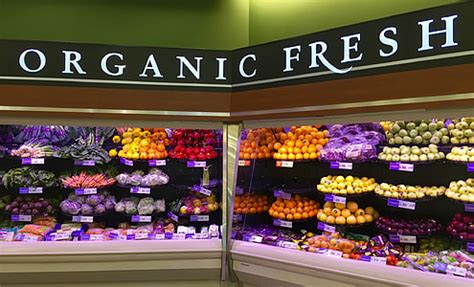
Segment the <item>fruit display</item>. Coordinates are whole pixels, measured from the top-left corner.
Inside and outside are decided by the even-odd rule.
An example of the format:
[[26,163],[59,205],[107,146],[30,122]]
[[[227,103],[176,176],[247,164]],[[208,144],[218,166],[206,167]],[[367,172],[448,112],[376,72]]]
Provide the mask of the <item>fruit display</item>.
[[317,190],[324,193],[328,193],[340,195],[349,195],[365,193],[374,191],[378,185],[373,178],[361,177],[363,178],[355,177],[350,175],[345,177],[340,175],[339,176],[327,175],[329,176],[322,177],[319,184],[317,186]]
[[213,159],[217,157],[219,153],[214,149],[217,145],[217,134],[211,130],[204,130],[178,129],[172,131],[170,142],[172,149],[169,153],[170,158],[175,158],[181,160],[199,160],[201,161]]
[[302,197],[298,194],[293,196],[290,200],[279,198],[277,198],[268,211],[270,216],[276,218],[283,220],[306,220],[315,217],[319,209],[319,203],[306,197]]
[[455,251],[442,251],[438,253],[432,252],[421,254],[416,254],[410,253],[403,256],[401,261],[398,262],[396,266],[407,268],[417,269],[426,272],[433,272],[447,274],[448,266],[465,269],[465,277],[470,278],[474,278],[474,262],[471,257],[461,251],[457,250]]
[[462,247],[461,246],[460,242],[457,242],[452,240],[445,236],[433,236],[435,237],[427,238],[421,238],[419,241],[419,247],[418,252],[425,253],[432,251],[436,252],[440,252],[446,250],[458,250]]
[[105,164],[111,161],[107,151],[102,148],[100,144],[95,144],[92,138],[87,141],[79,137],[72,145],[65,146],[60,149],[55,153],[55,157],[57,157],[66,159],[70,158],[76,161],[92,161],[96,164]]
[[368,257],[373,257],[386,258],[386,265],[396,265],[400,259],[400,257],[403,253],[401,247],[394,244],[388,240],[385,236],[381,235],[376,236],[372,237],[368,240],[361,240],[357,242],[355,250],[349,255],[349,259],[362,260]]
[[474,203],[474,178],[468,178],[466,181],[462,180],[454,181],[450,182],[449,186],[445,193],[445,195],[449,198],[460,201]]
[[432,198],[436,197],[441,196],[446,192],[446,187],[442,186],[437,187],[435,186],[416,186],[401,184],[397,185],[386,183],[382,183],[375,188],[375,193],[381,196],[392,198],[413,200],[427,198]]
[[54,173],[49,171],[43,170],[39,170],[29,167],[23,167],[19,168],[14,168],[5,173],[2,179],[5,188],[28,187],[51,187],[57,183],[57,180]]
[[121,199],[115,206],[115,211],[119,213],[124,213],[128,215],[151,215],[154,213],[160,213],[166,210],[165,200],[163,199],[155,200],[150,197],[143,198],[131,197],[130,198],[126,197]]
[[278,142],[273,145],[275,151],[273,158],[277,160],[287,160],[291,161],[306,160],[312,160],[316,159],[320,156],[320,152],[328,142],[328,131],[321,128],[321,126],[292,126],[287,133],[282,130],[277,133]]
[[449,131],[450,139],[450,143],[454,145],[458,145],[459,144],[463,145],[470,144],[474,144],[474,118],[463,118],[459,119],[455,119],[447,121],[447,127]]
[[83,215],[87,216],[94,215],[102,215],[113,210],[116,204],[116,200],[115,196],[106,191],[101,191],[95,194],[84,196],[75,195],[74,193],[70,193],[67,199],[63,200],[59,205],[61,211],[67,215]]
[[[258,129],[254,129],[248,130],[246,134],[244,134],[242,139],[240,145],[239,159],[264,159],[273,158],[274,150],[274,146],[277,141],[273,130],[266,128],[260,128]],[[275,133],[278,133],[282,131],[281,129],[275,129]]]
[[55,211],[54,203],[50,200],[43,198],[32,197],[28,196],[26,197],[18,196],[10,203],[5,206],[5,211],[13,215],[21,215],[43,216],[54,213]]
[[30,140],[26,142],[17,149],[12,149],[11,156],[15,157],[28,158],[37,158],[52,157],[57,149],[53,146],[37,140]]
[[309,245],[308,252],[317,252],[322,249],[326,250],[327,249],[339,251],[343,252],[343,257],[348,258],[350,254],[355,250],[356,244],[354,241],[342,238],[342,236],[338,233],[331,234],[324,234],[315,236],[307,239],[307,244]]
[[464,241],[474,242],[474,216],[472,215],[457,213],[448,225],[446,229],[447,233],[454,238]]
[[432,219],[407,219],[391,218],[382,216],[376,221],[376,225],[379,230],[387,234],[393,234],[408,235],[419,236],[430,235],[441,231],[443,227],[439,223]]
[[418,121],[399,121],[391,123],[390,128],[386,134],[389,145],[421,145],[426,146],[430,144],[436,145],[440,144],[444,145],[450,143],[449,132],[443,120],[436,120],[430,121],[420,120]]
[[66,188],[103,188],[111,185],[116,182],[115,178],[109,177],[104,173],[94,174],[89,174],[83,171],[78,174],[69,176],[62,177],[60,180],[62,185]]
[[190,194],[183,198],[180,205],[179,210],[180,215],[191,215],[208,214],[211,212],[217,211],[219,209],[219,205],[216,201],[216,197],[214,194],[209,196],[205,196],[201,194]]
[[383,161],[400,162],[423,162],[444,159],[445,157],[444,152],[440,151],[436,145],[431,144],[427,147],[410,146],[412,147],[402,145],[399,147],[384,147],[382,151],[378,156],[378,159]]
[[324,203],[323,208],[318,211],[317,216],[318,221],[330,224],[343,225],[350,225],[370,223],[377,219],[379,217],[379,213],[372,207],[369,206],[364,209],[360,208],[358,204],[354,201],[350,201],[346,204],[329,202]]
[[151,187],[168,184],[169,180],[169,176],[161,170],[157,168],[152,168],[146,173],[140,170],[135,171],[131,173],[121,173],[115,177],[119,184],[125,186],[138,186]]
[[321,152],[321,160],[326,161],[366,161],[374,159],[377,157],[377,152],[376,147],[385,141],[385,136],[381,127],[378,123],[366,123],[364,124],[351,124],[343,125],[339,124],[330,126],[328,130],[329,141]]
[[451,161],[460,162],[474,162],[474,148],[472,147],[465,146],[461,147],[453,147],[450,152],[446,155],[446,159]]
[[246,214],[250,213],[251,214],[267,212],[270,206],[269,201],[269,197],[266,195],[254,195],[248,194],[246,195],[236,196],[234,200],[234,213],[239,214]]
[[137,127],[133,128],[117,128],[118,135],[113,136],[112,141],[116,144],[121,144],[121,147],[109,150],[109,157],[117,157],[136,160],[140,159],[144,160],[155,159],[163,159],[168,157],[168,153],[166,149],[169,145],[168,135],[164,129],[160,128],[140,128]]

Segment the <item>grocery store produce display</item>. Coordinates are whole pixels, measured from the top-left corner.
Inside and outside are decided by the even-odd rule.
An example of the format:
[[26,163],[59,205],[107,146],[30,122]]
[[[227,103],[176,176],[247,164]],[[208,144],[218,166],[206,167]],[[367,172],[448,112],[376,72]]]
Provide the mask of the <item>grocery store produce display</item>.
[[[327,144],[323,145],[317,160],[299,162],[295,157],[283,157],[275,151],[273,163],[265,157],[250,157],[250,164],[239,164],[237,188],[246,192],[235,197],[234,206],[233,229],[232,238],[325,255],[391,265],[420,270],[473,278],[474,274],[474,213],[474,180],[470,174],[474,169],[474,149],[473,118],[408,121],[388,121],[377,123],[317,126],[323,133]],[[288,128],[247,130],[239,147],[247,148],[249,134],[253,136],[271,132],[276,135],[277,142],[271,143],[278,148],[289,148],[288,144],[279,146],[279,136],[304,130],[302,125]],[[277,197],[266,213],[247,209],[272,197]],[[307,207],[306,216],[296,215]],[[309,215],[309,206],[313,206],[314,217]]]
[[[0,144],[3,155],[0,159],[0,178],[3,184],[0,188],[0,241],[95,241],[118,240],[159,240],[220,238],[220,228],[222,217],[220,209],[222,173],[222,163],[219,159],[221,146],[221,132],[212,130],[196,130],[132,127],[128,128],[49,126],[0,126]],[[188,213],[180,214],[175,204],[187,205],[191,197],[193,206],[193,214],[208,214],[206,218],[191,219]],[[193,149],[188,156],[169,157],[180,146]]]

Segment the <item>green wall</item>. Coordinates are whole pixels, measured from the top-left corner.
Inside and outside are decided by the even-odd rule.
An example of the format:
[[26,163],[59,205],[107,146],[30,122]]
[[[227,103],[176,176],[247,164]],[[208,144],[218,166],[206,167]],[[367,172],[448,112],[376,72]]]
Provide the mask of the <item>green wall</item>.
[[213,0],[0,0],[0,38],[95,43],[126,45],[173,47],[187,47],[209,49],[231,49],[248,45],[248,9],[249,5],[248,0],[227,0],[223,1]]
[[292,0],[250,0],[249,16],[250,26],[249,41],[251,45],[272,41],[329,29],[389,16],[452,3],[463,2],[459,0]]
[[177,47],[227,50],[310,33],[369,20],[455,2],[462,0],[0,0],[0,39],[18,39],[113,44],[120,45]]

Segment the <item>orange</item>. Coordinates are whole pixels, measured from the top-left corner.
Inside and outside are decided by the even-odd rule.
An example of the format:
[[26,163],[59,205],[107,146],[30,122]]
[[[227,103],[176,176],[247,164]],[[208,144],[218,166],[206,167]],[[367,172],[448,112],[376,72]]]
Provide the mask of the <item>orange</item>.
[[308,160],[306,159],[310,159],[310,154],[308,153],[304,153],[303,158],[303,159]]
[[258,160],[259,159],[263,159],[265,156],[265,154],[261,152],[260,151],[257,155]]
[[295,147],[293,150],[293,153],[298,154],[302,153],[301,152],[301,149],[299,147]]
[[281,158],[280,154],[278,153],[274,153],[273,158],[277,160],[280,160]]
[[317,138],[313,138],[311,141],[311,144],[316,145],[318,143],[318,139]]
[[286,154],[281,154],[280,157],[281,160],[287,160],[288,159],[288,155]]
[[269,152],[267,152],[264,154],[264,158],[271,158],[272,156],[273,155]]
[[286,219],[288,220],[292,220],[293,219],[293,215],[292,214],[288,214],[287,216],[286,214]]
[[318,143],[321,145],[325,145],[326,143],[326,139],[322,138],[318,140]]
[[295,154],[291,153],[288,155],[288,160],[295,160],[296,158]]
[[297,148],[301,148],[303,146],[303,142],[301,140],[297,140],[295,144],[295,145]]
[[255,153],[251,153],[250,158],[252,159],[256,159],[257,158],[257,154],[254,152]]
[[286,208],[282,211],[286,214],[289,214],[290,213],[290,209],[288,208]]
[[287,149],[287,153],[290,154],[294,153],[294,151],[293,147],[288,147]]
[[286,154],[288,152],[286,147],[282,146],[284,147],[281,147],[278,151],[278,153],[282,154]]
[[250,154],[247,152],[245,152],[243,158],[246,159],[250,159]]
[[294,219],[296,220],[300,220],[302,217],[303,216],[299,213],[295,213],[293,216]]
[[302,214],[302,219],[307,219],[309,217],[308,213],[304,212]]
[[318,157],[316,153],[314,152],[313,151],[310,155],[310,159],[316,159]]
[[282,220],[284,220],[286,217],[287,216],[283,213],[279,213],[278,218]]
[[291,141],[288,141],[288,147],[294,147],[295,146],[295,142],[293,140],[289,140]]
[[250,208],[250,212],[251,214],[255,214],[257,212],[256,208]]
[[311,154],[311,153],[315,153],[316,151],[316,150],[315,146],[311,145],[308,147],[308,148],[307,152]]
[[321,144],[317,144],[316,146],[316,150],[319,151],[323,149],[323,146]]
[[244,157],[244,153],[243,152],[239,152],[239,159],[245,158]]

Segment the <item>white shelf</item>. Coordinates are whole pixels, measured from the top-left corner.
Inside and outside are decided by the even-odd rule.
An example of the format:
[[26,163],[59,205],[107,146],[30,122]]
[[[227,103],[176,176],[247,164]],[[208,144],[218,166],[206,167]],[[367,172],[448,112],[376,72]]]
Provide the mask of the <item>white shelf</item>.
[[88,282],[137,281],[188,280],[218,280],[220,275],[222,252],[220,239],[211,239],[209,240],[166,240],[142,241],[52,242],[0,242],[0,284],[29,283],[37,283]]
[[465,278],[415,270],[392,266],[382,265],[347,259],[338,258],[294,250],[243,241],[233,241],[231,251],[234,270],[241,281],[253,284],[265,284],[265,286],[328,286],[337,287],[362,286],[366,287],[371,286],[424,286],[428,287],[443,286],[470,287],[474,286],[474,279]]

